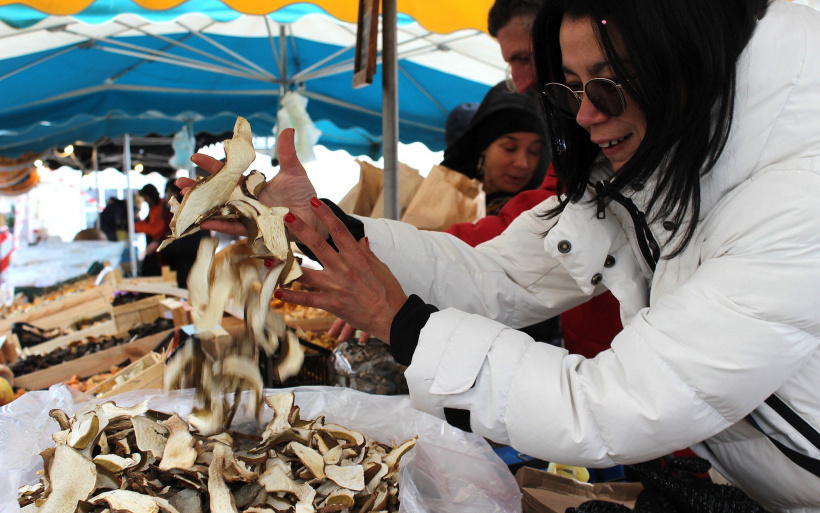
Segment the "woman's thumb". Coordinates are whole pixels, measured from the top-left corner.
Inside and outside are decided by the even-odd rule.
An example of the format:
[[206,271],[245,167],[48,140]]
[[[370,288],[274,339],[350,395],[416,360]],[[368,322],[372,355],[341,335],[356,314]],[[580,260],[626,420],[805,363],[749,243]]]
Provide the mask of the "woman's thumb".
[[292,128],[286,128],[278,136],[276,144],[277,156],[280,162],[280,169],[285,170],[293,169],[294,167],[301,168],[302,166],[298,159],[295,147],[295,130]]

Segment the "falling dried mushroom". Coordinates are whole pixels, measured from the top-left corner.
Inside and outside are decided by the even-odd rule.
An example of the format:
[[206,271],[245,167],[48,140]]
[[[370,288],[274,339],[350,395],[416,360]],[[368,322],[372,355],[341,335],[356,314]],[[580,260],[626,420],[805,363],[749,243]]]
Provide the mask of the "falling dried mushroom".
[[[198,336],[202,338],[220,327],[226,306],[231,302],[245,311],[245,334],[237,337],[231,348],[203,356],[203,351],[184,350],[169,361],[164,382],[168,390],[193,385],[198,391],[197,398],[200,403],[191,421],[204,434],[213,433],[230,420],[231,410],[215,398],[235,389],[254,391],[256,401],[252,407],[260,407],[262,376],[256,363],[259,347],[270,358],[276,357],[274,374],[280,382],[298,374],[304,360],[304,353],[296,336],[289,333],[283,319],[270,309],[270,301],[276,287],[286,285],[301,276],[301,269],[288,244],[283,218],[289,209],[282,207],[268,207],[258,200],[259,194],[267,184],[264,176],[255,170],[240,179],[254,159],[250,125],[244,118],[239,117],[234,127],[233,137],[225,142],[226,162],[221,171],[194,184],[180,203],[172,203],[171,233],[160,247],[160,251],[168,242],[197,231],[201,223],[209,219],[229,219],[241,222],[248,231],[247,238],[216,253],[217,241],[204,238],[188,279],[193,321]],[[261,258],[275,258],[282,263],[268,273],[261,263]],[[184,369],[199,366],[192,376]]]
[[[104,407],[89,406],[70,418],[58,409],[51,414],[59,425],[68,425],[65,436],[57,437],[56,447],[43,451],[44,471],[40,484],[21,487],[17,493],[20,506],[39,513],[70,513],[78,509],[90,513],[279,513],[313,513],[398,511],[398,482],[396,470],[400,459],[415,443],[414,438],[392,448],[366,438],[362,434],[339,425],[325,423],[324,417],[300,420],[292,392],[266,396],[263,402],[275,410],[261,437],[223,431],[208,437],[192,431],[191,425],[176,414],[167,417],[148,410],[146,404],[120,409],[113,402]],[[92,416],[96,416],[99,433],[89,439],[86,449],[93,460],[68,444],[67,440],[86,440],[94,430]],[[102,454],[104,443],[119,450],[122,454]],[[325,457],[332,452],[336,454],[337,462],[329,465]],[[319,445],[336,444],[322,456]]]

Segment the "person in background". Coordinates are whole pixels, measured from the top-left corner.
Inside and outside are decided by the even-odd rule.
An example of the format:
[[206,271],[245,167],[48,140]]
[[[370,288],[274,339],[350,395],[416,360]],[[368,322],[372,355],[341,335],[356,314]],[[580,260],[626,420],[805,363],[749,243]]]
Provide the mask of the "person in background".
[[73,241],[107,241],[109,240],[105,233],[102,230],[94,228],[87,228],[79,232],[74,236]]
[[[441,165],[481,182],[486,196],[486,217],[479,221],[482,225],[490,218],[500,219],[491,229],[483,229],[476,223],[458,223],[445,230],[473,246],[500,233],[512,218],[503,208],[508,202],[521,201],[519,192],[542,188],[541,192],[554,191],[555,176],[545,178],[549,155],[537,99],[532,94],[520,94],[509,90],[505,82],[491,88],[463,128],[454,122],[447,125],[450,131],[460,130],[458,137],[450,137],[451,142],[445,150]],[[525,332],[541,341],[557,345],[562,343],[558,316],[524,328]],[[329,335],[343,341],[349,339],[356,330],[337,319],[329,331]],[[370,339],[369,334],[363,332],[358,339],[361,344]]]
[[[537,14],[545,0],[496,0],[488,13],[488,32],[498,40],[503,59],[508,63],[508,86],[520,93],[527,92],[540,93],[536,85],[532,56],[531,30]],[[560,328],[564,347],[571,352],[590,358],[609,347],[612,340],[622,329],[619,303],[610,292],[606,292],[560,315]],[[447,231],[475,246],[500,234],[520,214],[534,207],[555,194],[556,179],[554,170],[551,165],[542,188],[521,193],[511,200],[497,216],[489,216],[476,223],[455,225]]]
[[106,206],[100,214],[100,228],[105,234],[108,240],[114,242],[121,240],[120,234],[127,233],[127,201],[114,197],[110,197],[107,201]]
[[490,89],[462,134],[446,147],[441,165],[482,182],[483,190],[486,195],[486,215],[497,215],[506,202],[523,190],[537,189],[544,181],[545,171],[548,164],[543,124],[538,113],[537,99],[529,95],[510,92],[502,82]]
[[155,186],[147,183],[139,192],[139,196],[149,205],[149,212],[146,220],[135,221],[134,226],[135,233],[144,233],[147,239],[146,254],[142,263],[140,275],[147,276],[161,276],[161,264],[159,255],[156,250],[170,230],[169,226],[171,214]]
[[[161,259],[176,273],[177,285],[181,288],[187,288],[187,278],[189,274],[196,257],[201,240],[211,236],[211,232],[207,230],[202,229],[194,233],[185,237],[175,240],[165,247],[160,254]],[[180,189],[174,183],[174,179],[169,179],[165,187],[165,194],[163,201],[167,205],[173,197],[181,204],[182,196]]]

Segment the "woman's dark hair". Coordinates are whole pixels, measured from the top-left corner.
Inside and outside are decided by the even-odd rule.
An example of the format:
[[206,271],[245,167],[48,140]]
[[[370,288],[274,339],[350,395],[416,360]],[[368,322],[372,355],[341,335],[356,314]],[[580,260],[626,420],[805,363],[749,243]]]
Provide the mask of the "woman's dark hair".
[[[738,59],[752,36],[757,20],[765,14],[768,0],[691,0],[668,2],[653,0],[548,0],[535,20],[533,30],[533,50],[538,83],[565,82],[559,38],[561,23],[565,16],[572,19],[589,18],[615,76],[643,112],[647,120],[646,134],[635,154],[618,172],[601,194],[612,195],[628,188],[638,189],[652,177],[656,184],[649,203],[647,215],[651,220],[668,219],[676,223],[673,235],[684,228],[682,241],[667,257],[678,255],[693,237],[700,210],[700,177],[710,172],[723,151],[732,122]],[[559,206],[545,213],[546,218],[562,212],[568,202],[580,200],[589,182],[591,167],[601,149],[591,142],[588,132],[571,119],[561,118],[545,100],[541,102],[550,128],[553,157],[560,189],[565,194]],[[682,227],[690,209],[692,218]]]
[[156,205],[160,203],[161,199],[159,193],[157,189],[154,185],[150,184],[146,184],[139,192],[140,195],[147,200],[151,206]]

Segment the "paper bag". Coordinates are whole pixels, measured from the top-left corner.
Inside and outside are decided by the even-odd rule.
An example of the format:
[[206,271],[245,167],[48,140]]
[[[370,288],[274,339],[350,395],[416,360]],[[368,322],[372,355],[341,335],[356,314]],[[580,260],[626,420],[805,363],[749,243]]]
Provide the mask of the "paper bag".
[[377,201],[382,193],[383,185],[383,171],[373,165],[357,160],[360,166],[360,180],[337,205],[347,214],[352,215],[370,216]]
[[486,211],[484,202],[485,198],[480,182],[441,165],[434,166],[419,188],[401,220],[415,226],[420,229],[439,231],[445,230],[455,223],[473,222],[483,217]]
[[[417,170],[402,163],[399,163],[399,203],[400,207],[399,214],[399,218],[401,219],[416,194],[424,179]],[[384,218],[384,192],[383,189],[369,217],[376,218]]]
[[602,483],[592,484],[579,482],[570,478],[523,466],[516,474],[516,480],[522,492],[522,503],[524,513],[564,513],[568,507],[577,507],[590,500],[601,500],[621,504],[633,509],[638,495],[643,488],[640,483]]

